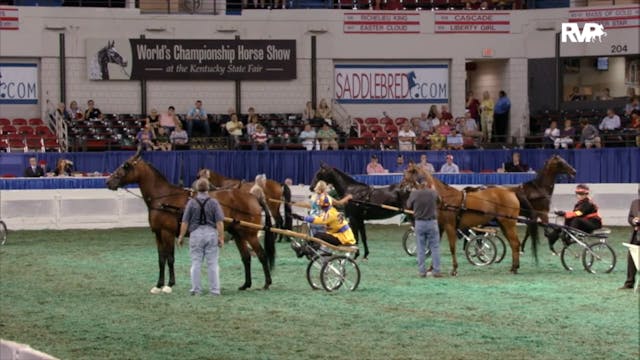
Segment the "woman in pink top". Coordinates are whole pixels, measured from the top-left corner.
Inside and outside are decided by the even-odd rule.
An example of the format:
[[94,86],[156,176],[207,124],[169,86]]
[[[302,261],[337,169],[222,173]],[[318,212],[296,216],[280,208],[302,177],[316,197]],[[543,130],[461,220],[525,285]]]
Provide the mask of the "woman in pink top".
[[372,155],[371,158],[371,162],[367,165],[366,170],[367,174],[374,174],[387,173],[387,172],[378,161],[378,159],[376,155]]
[[168,109],[167,113],[164,113],[160,115],[159,123],[161,127],[163,127],[167,133],[168,134],[175,130],[176,124],[179,120],[175,114],[175,109],[173,106],[169,106]]

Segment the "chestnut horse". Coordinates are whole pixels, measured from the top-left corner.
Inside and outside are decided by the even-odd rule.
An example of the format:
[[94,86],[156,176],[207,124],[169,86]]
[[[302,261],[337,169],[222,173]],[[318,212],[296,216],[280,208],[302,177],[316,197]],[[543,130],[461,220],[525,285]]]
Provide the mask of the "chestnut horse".
[[[271,179],[267,179],[265,188],[263,189],[271,214],[274,218],[276,227],[291,230],[292,226],[291,207],[291,192],[289,188],[286,184],[281,184]],[[242,180],[229,178],[208,169],[210,175],[209,180],[212,185],[216,187],[225,189],[239,186],[242,190],[249,191],[255,182],[245,182]],[[285,218],[283,219],[280,213],[280,202],[284,203],[284,210]],[[269,199],[282,200],[277,202],[269,201]]]
[[[142,159],[139,150],[136,154],[121,165],[107,180],[107,187],[111,190],[115,190],[128,184],[134,183],[139,184],[142,197],[147,206],[149,214],[149,223],[152,231],[155,235],[158,253],[159,275],[158,282],[151,292],[156,293],[162,292],[171,293],[171,287],[175,284],[174,261],[175,239],[179,232],[179,227],[184,209],[191,194],[190,190],[170,184],[160,172]],[[265,250],[261,246],[257,236],[258,230],[238,226],[236,223],[225,222],[225,228],[234,238],[243,262],[245,273],[245,283],[238,289],[243,290],[251,287],[251,256],[248,243],[262,264],[265,277],[264,289],[268,289],[271,283],[271,269],[275,260],[275,240],[273,234],[269,231],[265,231]],[[264,202],[259,202],[257,198],[247,192],[237,189],[210,191],[210,195],[218,200],[226,217],[253,223],[261,223],[261,212],[265,211],[265,227],[271,227],[271,221],[268,208]],[[168,286],[165,286],[165,266],[168,266],[169,274]]]
[[[542,169],[537,174],[536,178],[520,185],[515,189],[526,197],[536,211],[538,217],[543,224],[548,224],[548,214],[556,180],[559,174],[566,174],[572,177],[576,176],[576,170],[558,155],[553,155],[550,159],[546,161]],[[529,236],[528,230],[521,244],[521,251],[524,251],[526,242]],[[550,241],[549,247],[552,252],[557,255],[552,243]]]
[[[502,187],[475,188],[463,191],[454,188],[442,182],[418,166],[409,165],[400,186],[407,187],[412,187],[423,181],[433,185],[441,200],[437,215],[440,233],[446,232],[452,257],[453,267],[450,275],[457,275],[458,264],[456,254],[456,246],[457,240],[456,229],[463,229],[486,224],[495,219],[508,240],[512,251],[512,265],[510,271],[515,274],[519,267],[519,248],[520,244],[516,230],[516,225],[520,215],[524,215],[531,219],[535,219],[537,215],[526,198],[519,196],[515,190]],[[534,240],[533,244],[534,254],[537,261],[537,224],[532,220],[528,226]]]

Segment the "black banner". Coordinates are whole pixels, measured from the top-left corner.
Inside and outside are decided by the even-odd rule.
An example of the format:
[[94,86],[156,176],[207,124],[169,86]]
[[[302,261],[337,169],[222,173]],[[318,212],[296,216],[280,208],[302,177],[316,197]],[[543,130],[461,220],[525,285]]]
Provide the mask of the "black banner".
[[131,79],[143,80],[288,80],[296,78],[296,40],[178,40],[156,39],[131,39],[132,59]]

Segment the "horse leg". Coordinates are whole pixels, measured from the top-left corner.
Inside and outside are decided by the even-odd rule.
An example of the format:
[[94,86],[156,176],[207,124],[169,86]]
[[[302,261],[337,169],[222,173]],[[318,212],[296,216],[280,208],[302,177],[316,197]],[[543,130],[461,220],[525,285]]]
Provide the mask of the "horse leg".
[[[354,217],[349,217],[349,223],[352,229],[357,246],[358,245],[360,244],[360,240],[358,222]],[[360,253],[359,250],[355,253],[355,258],[359,258],[358,257]]]
[[244,266],[245,274],[245,281],[243,285],[239,287],[239,290],[245,290],[251,287],[252,283],[251,276],[251,255],[247,245],[246,239],[240,237],[238,233],[234,231],[234,241],[240,253],[241,258]]
[[500,222],[501,227],[503,232],[507,238],[509,242],[512,252],[512,264],[510,272],[516,275],[519,268],[519,259],[520,253],[519,251],[520,245],[517,233],[516,232],[516,225],[515,221],[511,220],[505,220]]
[[174,268],[175,258],[175,237],[173,233],[165,230],[162,234],[164,240],[166,245],[167,253],[167,260],[169,272],[169,282],[167,287],[163,288],[163,292],[171,292],[166,289],[167,288],[170,290],[175,284],[175,272]]
[[530,234],[529,233],[528,228],[525,233],[525,235],[522,242],[520,246],[520,252],[524,254],[526,242],[528,239]]
[[272,282],[270,271],[269,263],[264,250],[260,244],[258,237],[250,237],[249,240],[251,246],[259,260],[262,265],[265,278],[265,284],[263,288],[264,290],[268,290]]
[[363,259],[366,260],[368,259],[369,250],[368,248],[366,230],[364,222],[364,219],[360,219],[359,222],[359,226],[361,234],[362,241],[364,248],[364,254]]
[[452,265],[451,276],[457,276],[458,274],[457,270],[458,266],[456,251],[457,235],[454,227],[450,225],[446,225],[445,230],[449,243],[450,250],[452,258]]
[[165,282],[164,277],[164,269],[166,261],[166,256],[162,241],[161,234],[160,232],[154,232],[156,238],[156,242],[158,254],[158,258],[159,274],[157,283],[155,287],[149,291],[153,294],[157,294],[161,292]]

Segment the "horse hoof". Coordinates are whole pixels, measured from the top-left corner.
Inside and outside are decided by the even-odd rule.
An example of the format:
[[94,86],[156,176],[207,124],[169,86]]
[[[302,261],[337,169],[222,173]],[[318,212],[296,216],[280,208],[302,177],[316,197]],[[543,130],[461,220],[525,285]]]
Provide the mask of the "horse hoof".
[[162,290],[163,293],[168,294],[172,293],[172,288],[168,286],[163,286],[161,290]]
[[262,289],[265,290],[269,290],[269,285],[264,285]]
[[452,271],[451,270],[450,275],[454,277],[458,275],[457,271]]
[[517,270],[513,269],[509,271],[512,273],[510,274],[516,275],[517,274]]
[[151,294],[160,294],[162,291],[162,289],[158,287],[153,287],[150,291]]
[[251,286],[244,285],[240,287],[239,286],[238,290],[243,291],[249,288]]

